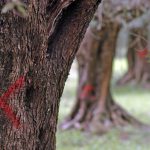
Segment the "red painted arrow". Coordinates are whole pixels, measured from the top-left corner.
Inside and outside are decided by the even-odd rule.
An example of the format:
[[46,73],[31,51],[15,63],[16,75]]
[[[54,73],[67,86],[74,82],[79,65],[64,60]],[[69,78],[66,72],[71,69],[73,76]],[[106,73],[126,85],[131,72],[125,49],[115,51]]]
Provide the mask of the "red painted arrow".
[[18,128],[20,124],[20,122],[19,118],[17,118],[15,114],[14,114],[12,109],[6,102],[9,98],[16,90],[21,88],[24,82],[24,77],[20,76],[18,80],[16,80],[16,82],[10,86],[6,92],[0,97],[0,107],[4,112],[6,115],[12,122],[15,127]]

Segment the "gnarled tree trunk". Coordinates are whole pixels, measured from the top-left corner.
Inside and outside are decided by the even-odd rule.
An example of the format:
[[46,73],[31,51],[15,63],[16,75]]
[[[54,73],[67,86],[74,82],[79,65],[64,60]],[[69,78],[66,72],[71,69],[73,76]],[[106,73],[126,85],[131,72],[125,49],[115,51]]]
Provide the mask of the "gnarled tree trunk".
[[[58,112],[60,99],[69,70],[80,42],[84,34],[88,24],[96,9],[100,0],[84,0],[80,1],[76,0],[69,0],[61,1],[55,0],[51,1],[47,0],[33,1],[35,0],[26,1],[28,9],[28,18],[22,18],[10,12],[2,15],[1,22],[1,30],[0,55],[0,95],[6,91],[9,85],[15,81],[20,76],[24,76],[25,80],[25,84],[23,88],[12,96],[7,102],[13,109],[18,117],[20,118],[21,124],[19,128],[15,129],[5,113],[3,108],[0,108],[0,149],[3,150],[48,150],[55,150],[56,139],[55,135],[56,131]],[[1,8],[4,6],[5,0],[1,0],[0,3]]]
[[[140,32],[138,32],[137,37],[131,39],[131,43],[127,53],[128,68],[127,72],[123,75],[123,77],[117,81],[117,85],[124,85],[128,83],[140,84],[144,87],[146,88],[150,88],[150,65],[149,60],[150,54],[148,48],[147,48],[148,52],[147,56],[143,57],[140,57],[140,53],[139,55],[138,52],[143,51],[148,44],[145,40],[143,43],[141,37],[143,38],[142,34],[143,30]],[[142,35],[140,36],[138,38],[138,35]]]
[[138,125],[142,124],[131,116],[113,100],[110,90],[110,84],[112,72],[112,64],[115,52],[116,43],[116,39],[119,29],[119,25],[115,23],[107,21],[99,32],[94,33],[93,29],[89,27],[78,53],[77,58],[79,66],[79,82],[78,87],[77,98],[76,103],[73,110],[70,115],[62,125],[63,129],[71,128],[73,127],[93,131],[91,132],[103,133],[107,131],[110,127],[115,126],[121,126],[129,123]]
[[[141,51],[146,48],[149,52],[149,32],[150,34],[149,24],[150,12],[148,8],[148,10],[144,12],[139,16],[140,12],[138,8],[135,12],[139,12],[136,17],[126,24],[126,26],[123,26],[121,30],[120,29],[120,33],[122,32],[124,34],[121,34],[123,38],[126,33],[126,37],[124,40],[126,44],[125,46],[129,47],[128,50],[127,54],[128,66],[128,70],[122,78],[118,80],[117,84],[119,85],[123,85],[127,83],[132,83],[132,80],[134,83],[143,84],[141,85],[147,88],[150,88],[150,64],[148,58],[150,54],[150,51],[149,53],[146,57],[140,58],[138,55],[138,51]],[[130,43],[126,42],[130,39]],[[121,36],[118,37],[121,38]],[[128,30],[123,30],[126,29]]]

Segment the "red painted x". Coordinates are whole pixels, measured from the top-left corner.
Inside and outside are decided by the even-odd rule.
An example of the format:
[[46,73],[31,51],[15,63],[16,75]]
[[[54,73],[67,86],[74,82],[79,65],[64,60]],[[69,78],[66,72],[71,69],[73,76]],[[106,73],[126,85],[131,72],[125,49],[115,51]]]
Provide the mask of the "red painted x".
[[2,96],[0,98],[0,107],[4,112],[9,119],[10,121],[11,119],[11,121],[16,128],[18,128],[20,124],[20,122],[19,118],[17,118],[15,114],[14,114],[12,109],[6,102],[13,93],[18,89],[20,89],[24,82],[24,77],[20,76],[18,80],[16,80],[16,82],[12,84],[4,94],[2,94]]

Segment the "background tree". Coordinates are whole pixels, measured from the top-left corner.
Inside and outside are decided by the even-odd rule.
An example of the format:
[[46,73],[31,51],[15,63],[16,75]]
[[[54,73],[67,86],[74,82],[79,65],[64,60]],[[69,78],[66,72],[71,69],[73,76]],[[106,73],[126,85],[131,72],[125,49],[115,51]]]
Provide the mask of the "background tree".
[[[137,125],[143,125],[133,117],[114,101],[111,92],[110,88],[112,71],[112,65],[115,53],[117,38],[119,30],[121,27],[121,19],[125,16],[124,11],[135,11],[135,4],[128,5],[130,4],[129,0],[125,5],[124,1],[109,1],[105,2],[104,0],[103,5],[104,11],[102,11],[100,6],[88,29],[81,45],[78,52],[77,59],[79,67],[79,81],[77,91],[77,96],[76,103],[70,115],[64,122],[62,125],[62,128],[65,129],[73,127],[91,131],[94,132],[98,132],[102,133],[108,131],[109,128],[113,126],[120,126],[128,124]],[[102,12],[102,18],[100,12]]]
[[[21,92],[15,94],[8,102],[16,113],[17,117],[19,117],[21,121],[21,125],[18,129],[14,128],[11,123],[7,120],[7,116],[3,112],[3,108],[0,112],[0,149],[18,150],[22,149],[31,150],[39,149],[40,150],[55,150],[56,139],[55,138],[59,105],[65,82],[67,78],[69,70],[80,42],[84,34],[88,24],[100,1],[101,0],[81,0],[83,1],[69,0],[62,1],[54,0],[52,1],[46,0],[36,1],[32,0],[28,1],[23,1],[27,4],[28,16],[24,18],[18,16],[15,10],[2,15],[0,23],[1,27],[0,58],[0,87],[1,89],[0,94],[4,93],[9,85],[13,82],[20,76],[25,76],[25,85]],[[0,8],[2,8],[6,2],[5,0],[0,0]]]
[[[118,42],[119,46],[120,41],[121,41],[128,44],[124,44],[122,45],[126,45],[127,52],[128,70],[122,78],[118,80],[117,84],[119,85],[123,85],[130,82],[134,81],[134,83],[142,83],[144,87],[150,87],[150,73],[149,71],[150,65],[148,61],[148,53],[147,56],[143,57],[140,58],[138,54],[139,53],[145,50],[147,50],[149,54],[148,42],[149,28],[148,29],[150,16],[150,11],[146,9],[143,10],[144,6],[142,8],[140,4],[140,7],[137,7],[134,15],[132,20],[127,22],[124,21],[122,29],[120,31],[118,38],[119,39]],[[128,36],[123,36],[126,34]],[[150,8],[150,3],[149,6]],[[136,14],[136,18],[135,16]]]

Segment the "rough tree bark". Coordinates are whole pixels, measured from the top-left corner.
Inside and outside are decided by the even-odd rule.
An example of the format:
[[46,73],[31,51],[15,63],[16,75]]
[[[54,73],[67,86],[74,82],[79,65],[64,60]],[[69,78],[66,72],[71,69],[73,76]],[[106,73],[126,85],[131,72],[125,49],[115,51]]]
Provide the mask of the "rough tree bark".
[[[78,62],[79,66],[79,82],[78,86],[76,103],[70,115],[64,122],[61,127],[64,129],[72,128],[73,127],[98,133],[103,133],[109,130],[110,127],[115,126],[120,126],[131,123],[132,124],[138,125],[142,124],[129,114],[114,101],[111,94],[110,89],[110,84],[112,72],[112,64],[115,52],[117,33],[118,35],[119,25],[112,22],[106,21],[102,29],[96,32],[90,26],[88,29],[84,39],[79,50],[77,57]],[[103,21],[106,19],[105,17]]]
[[[39,0],[41,1],[27,0],[26,2],[29,14],[27,18],[22,18],[11,12],[2,15],[0,22],[1,26],[0,59],[0,94],[4,93],[10,84],[20,76],[25,76],[25,85],[22,90],[10,98],[8,102],[21,120],[21,126],[17,129],[14,128],[2,110],[0,110],[0,149],[3,150],[55,150],[56,148],[56,137],[55,137],[57,122],[60,98],[61,97],[66,79],[80,42],[86,30],[87,26],[97,7],[100,1],[101,0],[67,0],[63,1],[57,0]],[[4,6],[5,0],[1,0],[0,5],[1,9]]]

